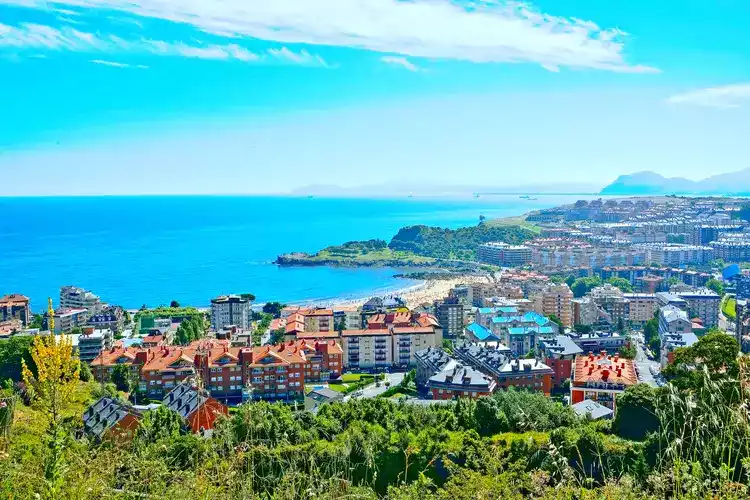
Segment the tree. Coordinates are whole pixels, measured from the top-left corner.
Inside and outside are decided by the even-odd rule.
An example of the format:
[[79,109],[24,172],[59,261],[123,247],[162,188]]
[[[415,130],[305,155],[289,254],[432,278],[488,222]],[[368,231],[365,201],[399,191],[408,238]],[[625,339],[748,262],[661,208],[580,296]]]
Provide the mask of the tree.
[[683,283],[682,279],[673,276],[667,280],[667,285],[670,286],[674,285],[681,284]]
[[631,342],[631,344],[622,347],[619,351],[620,357],[627,359],[635,359],[637,354],[635,346]]
[[569,287],[573,287],[571,286],[575,283],[576,279],[575,275],[571,274],[566,277],[565,282]]
[[712,380],[723,379],[737,380],[739,373],[739,363],[737,358],[739,351],[739,345],[734,337],[725,333],[717,331],[713,331],[703,336],[691,346],[675,349],[673,362],[661,372],[676,385],[681,388],[691,388],[696,389],[701,387],[704,379],[704,370]]
[[181,322],[175,334],[175,340],[177,344],[186,345],[196,340],[198,340],[204,337],[206,332],[205,322],[202,316],[193,316]]
[[564,326],[562,322],[556,315],[552,314],[548,316],[548,317],[550,321],[556,324],[561,328],[564,328]]
[[179,436],[183,428],[183,421],[179,414],[165,406],[162,405],[157,408],[146,413],[144,417],[136,431],[135,438],[139,443],[146,444],[158,441],[162,439],[173,439]]
[[711,278],[707,281],[705,285],[708,289],[712,290],[719,295],[722,296],[724,295],[724,286],[722,282],[716,279]]
[[178,301],[174,300],[172,300],[170,304],[170,307],[173,308],[178,308],[180,307],[180,303]]
[[576,279],[571,287],[575,297],[582,297],[588,293],[592,289],[602,284],[600,277],[594,276],[590,277],[580,278]]
[[256,296],[254,294],[250,293],[242,293],[244,294],[240,294],[240,296],[241,298],[249,301],[252,302],[256,300]]
[[111,381],[115,384],[117,390],[124,392],[130,392],[131,388],[131,381],[130,366],[122,364],[115,366],[110,376]]
[[593,331],[593,327],[590,325],[576,324],[575,326],[574,324],[574,329],[577,333],[584,334],[589,334]]
[[643,382],[635,385],[628,387],[624,393],[617,396],[617,409],[613,423],[613,430],[621,437],[627,439],[642,440],[650,433],[659,430],[659,420],[655,412],[657,394],[655,389]]
[[617,324],[616,328],[619,333],[624,333],[625,329],[624,319],[621,317],[617,319]]
[[81,360],[80,362],[79,373],[79,377],[81,381],[86,382],[92,380],[93,376],[92,372],[89,365]]
[[279,302],[268,302],[262,307],[262,312],[273,315],[274,318],[278,318],[281,314],[281,310],[286,306]]
[[607,284],[608,283],[618,288],[625,293],[633,293],[633,287],[631,283],[627,279],[616,277],[612,277],[607,280]]
[[83,332],[82,328],[79,326],[77,326],[72,328],[71,333],[73,335],[81,335]]
[[57,425],[62,414],[67,408],[71,401],[79,380],[80,361],[73,354],[73,348],[72,343],[68,336],[48,335],[34,337],[30,352],[34,363],[35,371],[22,360],[23,381],[33,389],[33,399],[37,400],[48,414],[52,425]]
[[22,368],[24,361],[34,372],[35,366],[31,354],[31,348],[34,337],[28,336],[14,336],[8,339],[0,341],[0,381],[9,379],[16,383],[22,380]]
[[44,324],[44,315],[34,313],[31,321],[29,324],[29,328],[32,329],[42,329]]

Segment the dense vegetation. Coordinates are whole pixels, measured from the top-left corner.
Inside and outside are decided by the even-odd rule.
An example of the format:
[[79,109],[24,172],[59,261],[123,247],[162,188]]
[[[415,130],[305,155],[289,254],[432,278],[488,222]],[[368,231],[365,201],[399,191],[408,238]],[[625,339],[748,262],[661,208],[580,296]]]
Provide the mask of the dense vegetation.
[[477,245],[492,241],[500,241],[512,244],[519,244],[534,238],[538,233],[527,226],[482,223],[476,226],[460,228],[455,230],[421,225],[401,228],[388,244],[382,240],[352,241],[341,245],[328,247],[314,254],[294,253],[280,255],[276,262],[281,265],[337,265],[418,267],[438,265],[442,267],[460,264],[452,261],[475,261]]
[[529,229],[516,226],[501,226],[486,224],[480,224],[476,226],[460,228],[455,230],[421,225],[405,227],[400,229],[392,239],[388,246],[391,250],[411,252],[418,255],[442,259],[474,260],[476,256],[476,249],[479,244],[494,241],[499,241],[511,244],[520,244],[535,237],[535,233]]
[[[695,346],[677,352],[675,367],[667,373],[672,383],[660,389],[637,385],[618,398],[618,412],[614,422],[591,422],[575,416],[572,410],[539,394],[509,390],[476,401],[464,400],[426,407],[380,398],[322,405],[317,414],[297,412],[282,404],[257,403],[244,405],[218,425],[210,439],[187,434],[176,415],[163,408],[145,417],[131,444],[98,444],[78,435],[81,414],[98,386],[77,381],[77,364],[63,363],[59,353],[49,346],[32,358],[56,360],[45,364],[45,369],[56,369],[51,380],[24,370],[24,379],[36,390],[32,396],[18,386],[6,393],[31,405],[18,403],[9,439],[0,442],[0,496],[14,498],[140,498],[144,496],[179,498],[392,498],[396,499],[551,498],[747,498],[750,467],[750,430],[746,403],[748,392],[745,361],[736,359],[737,345],[732,337],[717,333],[704,336]],[[60,391],[66,396],[52,404],[51,390]]]

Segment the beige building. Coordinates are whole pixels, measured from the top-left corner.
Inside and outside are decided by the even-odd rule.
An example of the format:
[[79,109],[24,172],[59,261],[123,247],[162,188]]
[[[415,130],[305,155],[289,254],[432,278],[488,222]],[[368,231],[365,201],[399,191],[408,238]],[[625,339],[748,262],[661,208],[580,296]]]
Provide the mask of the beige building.
[[335,330],[334,321],[334,312],[329,309],[310,309],[301,311],[300,312],[304,317],[304,322],[305,332],[326,332]]
[[401,366],[412,366],[416,363],[415,352],[431,347],[438,348],[442,346],[442,328],[416,326],[414,327],[394,327],[392,330],[394,365]]
[[343,357],[344,368],[350,370],[378,368],[390,368],[393,363],[393,337],[389,329],[374,329],[372,330],[350,330],[342,332],[342,347],[344,352]]
[[334,328],[338,328],[341,322],[343,322],[343,330],[354,330],[362,328],[362,318],[360,310],[358,306],[337,306],[333,309],[334,323]]
[[629,301],[629,322],[642,324],[653,318],[658,308],[657,298],[655,294],[641,293],[626,293],[623,297]]
[[557,285],[551,285],[545,288],[541,295],[542,306],[541,314],[547,316],[554,315],[561,321],[564,326],[569,327],[573,326],[572,315],[572,307],[573,293],[567,284],[562,283]]
[[573,316],[573,321],[574,325],[592,325],[598,322],[599,318],[599,309],[597,305],[591,297],[580,297],[572,300]]

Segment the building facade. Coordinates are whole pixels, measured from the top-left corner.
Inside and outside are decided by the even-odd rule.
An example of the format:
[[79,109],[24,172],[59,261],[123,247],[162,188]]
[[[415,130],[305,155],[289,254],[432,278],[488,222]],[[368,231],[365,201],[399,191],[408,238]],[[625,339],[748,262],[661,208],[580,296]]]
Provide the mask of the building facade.
[[238,295],[228,295],[215,298],[211,300],[211,325],[214,330],[218,331],[230,325],[237,326],[243,329],[248,329],[251,325],[252,310],[251,309],[251,301]]
[[573,366],[573,375],[570,388],[571,404],[576,404],[586,400],[593,401],[612,410],[616,409],[616,396],[622,394],[629,387],[638,383],[637,374],[633,360],[621,358],[617,354],[609,355],[605,350],[596,355],[592,354],[576,356]]
[[28,327],[31,321],[30,299],[24,295],[18,294],[11,294],[0,297],[0,322],[11,321],[9,320],[19,320],[23,327]]
[[542,294],[542,314],[549,316],[553,315],[557,317],[565,327],[573,327],[572,312],[572,307],[573,293],[567,284],[562,283],[557,285],[551,285],[546,288]]
[[88,316],[99,314],[104,306],[101,301],[100,297],[91,292],[75,286],[70,285],[61,287],[60,292],[60,308],[65,309],[85,309]]
[[457,338],[463,330],[464,324],[464,306],[455,298],[448,298],[434,303],[434,314],[443,329],[443,333],[446,338]]

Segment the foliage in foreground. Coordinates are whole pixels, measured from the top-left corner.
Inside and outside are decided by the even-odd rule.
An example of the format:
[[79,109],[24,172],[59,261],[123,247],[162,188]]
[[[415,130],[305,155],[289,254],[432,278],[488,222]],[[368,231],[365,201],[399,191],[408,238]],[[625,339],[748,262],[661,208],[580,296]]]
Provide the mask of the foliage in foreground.
[[[148,414],[129,445],[97,444],[77,435],[82,411],[95,385],[80,383],[61,415],[56,432],[50,434],[47,404],[38,400],[31,408],[19,404],[10,440],[0,463],[0,497],[107,498],[111,497],[238,498],[373,498],[416,499],[530,498],[747,498],[750,467],[750,428],[748,422],[746,361],[719,347],[731,347],[725,338],[704,338],[694,347],[680,352],[671,384],[660,390],[637,385],[620,398],[614,423],[578,419],[571,410],[539,394],[510,390],[489,397],[426,407],[380,398],[322,405],[317,414],[293,411],[285,405],[260,402],[243,406],[218,425],[210,439],[184,433],[175,414],[164,409]],[[694,364],[698,372],[684,372],[682,364]],[[55,464],[54,475],[49,474],[49,464]]]

